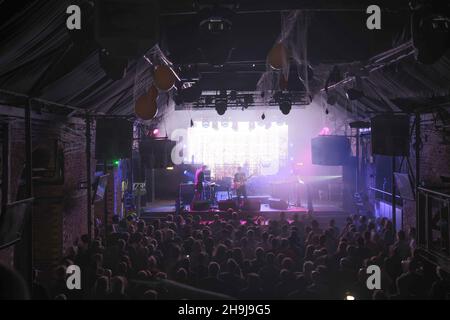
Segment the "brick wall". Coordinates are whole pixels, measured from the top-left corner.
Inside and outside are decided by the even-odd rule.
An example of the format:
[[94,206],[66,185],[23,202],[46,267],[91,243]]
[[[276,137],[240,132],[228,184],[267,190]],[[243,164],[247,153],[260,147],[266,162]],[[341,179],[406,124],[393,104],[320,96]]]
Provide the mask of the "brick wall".
[[[436,128],[436,124],[431,114],[427,114],[421,116],[421,134],[422,148],[420,154],[420,180],[423,185],[430,188],[443,186],[440,178],[440,174],[450,174],[450,145],[443,143],[443,132]],[[405,228],[416,225],[416,201],[403,200],[403,220]],[[415,127],[413,127],[411,144],[410,149],[410,157],[409,159],[415,175],[416,160],[415,155]]]
[[[438,186],[442,186],[440,179],[440,174],[445,174],[450,175],[450,145],[443,143],[443,133],[436,127],[432,114],[422,115],[421,122],[421,138],[423,145],[420,155],[420,163],[421,175],[420,179],[423,184],[431,188]],[[403,200],[403,222],[405,230],[410,226],[415,226],[416,222],[416,201]],[[410,161],[414,175],[416,166],[415,155],[415,128],[413,127],[409,161]],[[370,175],[376,175],[374,164],[369,164],[366,173],[367,181],[368,185],[373,185]],[[373,202],[373,193],[369,192],[369,198]],[[412,119],[411,126],[414,120]],[[404,172],[407,172],[404,167]]]
[[[63,122],[33,122],[33,150],[54,146],[56,140],[64,161],[64,179],[62,183],[47,185],[34,184],[33,188],[34,192],[35,202],[33,209],[33,238],[34,260],[35,266],[41,269],[46,269],[58,261],[64,254],[67,248],[73,244],[81,235],[87,233],[87,196],[86,189],[81,189],[81,183],[86,181],[85,127],[82,121],[73,119]],[[21,180],[25,163],[24,136],[23,120],[17,120],[11,123],[10,176],[10,201],[20,200],[22,185]],[[1,252],[0,257],[1,261],[8,264],[12,263],[12,249]],[[92,133],[92,149],[94,151],[95,131],[93,128]],[[92,159],[92,170],[95,171],[95,161]]]
[[[420,155],[420,180],[423,185],[430,188],[443,186],[439,176],[445,174],[450,176],[450,144],[443,144],[443,132],[437,128],[434,120],[432,114],[422,115],[421,122],[421,131],[422,149]],[[411,201],[405,201],[404,206],[404,217],[405,225],[415,225],[415,220],[416,211],[415,202]],[[413,138],[411,148],[410,162],[415,169],[415,152],[413,144],[416,141]],[[415,137],[415,130],[413,133],[413,137]]]
[[[109,167],[108,170],[107,193],[107,204],[108,220],[108,224],[111,225],[113,215],[119,214],[121,209],[121,185],[118,180],[118,169]],[[103,225],[104,219],[104,200],[95,202],[94,209],[96,219],[99,219]]]

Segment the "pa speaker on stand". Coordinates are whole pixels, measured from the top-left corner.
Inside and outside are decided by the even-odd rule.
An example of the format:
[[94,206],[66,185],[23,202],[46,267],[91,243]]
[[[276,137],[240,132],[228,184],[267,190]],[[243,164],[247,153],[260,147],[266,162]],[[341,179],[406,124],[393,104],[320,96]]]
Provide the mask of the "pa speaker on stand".
[[397,156],[409,156],[410,140],[410,120],[408,115],[398,114],[388,114],[386,115],[379,115],[372,118],[371,121],[372,153],[376,155]]

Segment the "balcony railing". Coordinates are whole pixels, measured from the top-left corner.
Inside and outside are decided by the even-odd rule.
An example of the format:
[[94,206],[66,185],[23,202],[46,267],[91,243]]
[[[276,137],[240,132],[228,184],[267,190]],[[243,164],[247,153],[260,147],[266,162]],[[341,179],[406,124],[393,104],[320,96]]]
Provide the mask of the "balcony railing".
[[450,208],[450,195],[434,190],[419,187],[417,190],[418,197],[417,210],[417,220],[418,242],[420,246],[428,251],[441,257],[450,258],[450,226],[449,222]]

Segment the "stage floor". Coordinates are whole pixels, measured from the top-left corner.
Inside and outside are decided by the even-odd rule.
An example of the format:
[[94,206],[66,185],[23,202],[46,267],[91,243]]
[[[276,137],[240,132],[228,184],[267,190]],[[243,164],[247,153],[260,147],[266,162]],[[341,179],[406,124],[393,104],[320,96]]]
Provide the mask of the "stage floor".
[[[341,225],[344,224],[348,214],[344,212],[338,203],[328,202],[313,204],[314,210],[313,216],[320,222],[334,218],[337,224]],[[308,211],[306,207],[301,207],[291,206],[285,210],[281,210],[270,208],[268,204],[261,204],[261,211],[245,211],[240,218],[244,219],[250,216],[256,217],[261,216],[267,219],[278,219],[281,212],[284,212],[287,218],[291,218],[295,215],[299,215],[306,214]],[[143,206],[142,218],[147,219],[156,219],[163,218],[169,214],[173,214],[176,212],[175,201],[171,200],[156,200],[155,202],[149,203],[144,207]],[[215,214],[225,216],[227,212],[214,209],[198,211],[189,210],[189,206],[185,207],[191,215],[200,215],[205,220],[209,220],[213,218]]]

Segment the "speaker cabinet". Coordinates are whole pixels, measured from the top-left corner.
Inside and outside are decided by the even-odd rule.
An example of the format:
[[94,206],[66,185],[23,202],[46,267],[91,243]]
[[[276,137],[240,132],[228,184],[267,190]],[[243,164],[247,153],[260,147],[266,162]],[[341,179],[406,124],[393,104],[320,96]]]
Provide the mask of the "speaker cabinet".
[[95,37],[100,46],[108,50],[113,56],[122,57],[133,58],[143,54],[157,43],[159,35],[159,2],[156,0],[95,0]]
[[410,141],[409,137],[410,125],[410,120],[408,115],[394,115],[380,115],[373,118],[371,120],[372,153],[376,155],[399,156],[405,156],[409,155]]
[[210,208],[210,203],[209,201],[205,201],[201,200],[202,201],[193,201],[191,204],[191,210],[194,211],[208,211]]
[[350,156],[350,143],[347,137],[343,136],[334,136],[331,135],[327,136],[320,136],[312,139],[311,141],[312,163],[316,165],[333,166],[338,166],[346,164]]
[[194,197],[195,190],[194,189],[194,184],[190,183],[181,183],[179,187],[179,197],[182,203],[184,204],[188,204],[191,202]]
[[125,159],[130,158],[131,154],[133,137],[133,123],[124,119],[97,119],[96,124],[95,159],[100,160]]
[[242,208],[245,211],[250,211],[254,212],[262,210],[261,209],[261,201],[258,199],[251,199],[249,198],[245,200]]
[[224,200],[218,201],[218,207],[220,211],[226,211],[231,208],[231,209],[236,210],[238,209],[236,203],[236,201],[229,199],[228,200]]
[[272,198],[270,199],[269,200],[269,207],[273,209],[282,210],[287,210],[288,208],[288,204],[285,200]]
[[171,159],[171,153],[177,142],[166,139],[147,139],[141,141],[140,146],[140,152],[142,161],[147,168],[155,168],[153,169],[161,168],[165,168],[169,166],[173,166],[173,163]]

